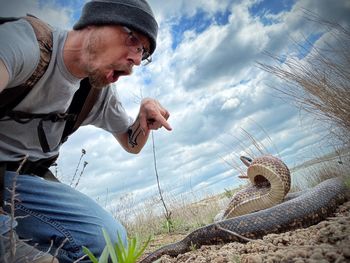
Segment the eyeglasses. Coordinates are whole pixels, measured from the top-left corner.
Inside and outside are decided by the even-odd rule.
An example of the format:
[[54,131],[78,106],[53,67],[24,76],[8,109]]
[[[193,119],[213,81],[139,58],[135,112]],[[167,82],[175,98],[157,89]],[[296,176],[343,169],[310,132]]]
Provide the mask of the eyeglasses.
[[152,62],[152,58],[151,55],[147,49],[143,46],[141,41],[129,28],[124,26],[123,28],[128,35],[128,36],[125,43],[130,49],[132,51],[137,54],[141,54],[142,56],[142,60],[141,64],[144,66],[147,65]]

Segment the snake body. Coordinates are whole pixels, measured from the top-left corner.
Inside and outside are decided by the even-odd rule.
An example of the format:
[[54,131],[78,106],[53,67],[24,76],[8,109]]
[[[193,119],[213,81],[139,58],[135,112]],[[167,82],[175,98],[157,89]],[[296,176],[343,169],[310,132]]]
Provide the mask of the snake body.
[[247,157],[241,156],[241,160],[248,166],[247,173],[247,177],[250,181],[250,185],[234,195],[225,211],[216,217],[215,221],[226,219],[253,212],[259,210],[265,209],[282,202],[287,193],[289,192],[291,183],[290,172],[288,168],[283,161],[271,155],[264,155],[254,159],[250,162],[246,161]]
[[348,197],[349,191],[341,178],[333,178],[324,181],[315,187],[287,201],[278,204],[270,208],[251,213],[238,216],[221,221],[196,229],[179,242],[174,243],[164,246],[150,254],[140,262],[143,263],[150,263],[164,255],[176,256],[190,251],[192,247],[198,248],[203,245],[211,245],[232,242],[247,242],[246,238],[253,239],[257,239],[271,233],[279,233],[313,225],[321,221],[334,212],[337,206],[345,202]]

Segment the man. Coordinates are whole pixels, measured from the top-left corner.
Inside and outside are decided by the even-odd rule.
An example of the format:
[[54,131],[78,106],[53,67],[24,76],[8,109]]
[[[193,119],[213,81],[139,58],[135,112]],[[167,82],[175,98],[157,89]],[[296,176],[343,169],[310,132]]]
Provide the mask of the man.
[[[131,153],[138,153],[146,143],[150,130],[156,130],[163,127],[170,131],[168,111],[157,101],[149,98],[142,100],[138,115],[133,123],[124,110],[114,89],[108,85],[123,76],[130,75],[134,66],[139,66],[142,61],[149,60],[156,47],[156,41],[158,26],[151,9],[145,0],[93,0],[86,3],[80,18],[71,31],[53,29],[53,46],[50,63],[45,73],[25,98],[16,106],[16,110],[31,113],[66,112],[82,79],[88,77],[93,89],[101,89],[101,93],[90,112],[84,121],[83,125],[91,124],[112,133],[124,149]],[[0,163],[8,164],[4,177],[5,187],[11,189],[15,177],[17,181],[16,193],[20,202],[16,202],[15,209],[18,224],[14,230],[20,239],[28,240],[28,244],[20,242],[16,252],[15,262],[25,262],[19,258],[29,251],[26,256],[29,262],[51,262],[52,256],[42,256],[34,255],[37,249],[55,254],[59,262],[72,262],[83,256],[82,245],[87,247],[99,257],[105,245],[101,230],[105,228],[115,243],[118,232],[126,241],[126,233],[122,225],[114,220],[110,214],[96,204],[93,200],[62,183],[46,180],[34,175],[22,174],[16,176],[16,172],[19,168],[21,161],[35,162],[42,159],[49,159],[59,152],[65,121],[44,121],[39,118],[23,123],[9,118],[0,120]],[[40,57],[37,39],[30,24],[23,19],[0,25],[0,93],[24,83],[33,73]],[[10,229],[8,216],[1,214],[0,228],[5,250]],[[38,135],[38,126],[44,131],[47,142],[47,149],[43,151],[43,146]],[[11,194],[5,190],[5,199],[9,202]],[[27,245],[36,246],[30,250]],[[12,163],[18,163],[14,169]],[[9,207],[4,207],[9,212]]]

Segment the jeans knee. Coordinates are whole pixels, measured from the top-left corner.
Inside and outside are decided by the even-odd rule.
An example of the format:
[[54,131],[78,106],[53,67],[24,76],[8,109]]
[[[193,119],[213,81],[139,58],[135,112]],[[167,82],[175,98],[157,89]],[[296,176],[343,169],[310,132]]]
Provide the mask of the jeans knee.
[[118,243],[119,243],[118,234],[123,243],[123,245],[127,245],[127,234],[126,230],[123,225],[121,225],[118,221],[114,220],[113,224],[109,224],[104,227],[105,230],[109,236],[113,244]]
[[97,231],[94,235],[94,237],[93,242],[89,242],[90,244],[89,250],[96,256],[99,257],[101,254],[106,245],[106,243],[105,239],[103,235],[103,228],[105,231],[108,235],[113,245],[114,244],[119,243],[118,234],[123,243],[122,245],[126,246],[127,244],[127,234],[126,230],[119,222],[115,220],[111,221],[106,220],[102,226],[98,227]]

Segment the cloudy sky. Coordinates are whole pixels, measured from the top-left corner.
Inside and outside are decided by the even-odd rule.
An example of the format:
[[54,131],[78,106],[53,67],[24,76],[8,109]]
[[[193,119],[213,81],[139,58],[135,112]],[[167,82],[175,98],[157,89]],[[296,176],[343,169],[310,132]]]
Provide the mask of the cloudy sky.
[[[281,87],[285,85],[257,67],[257,62],[272,63],[266,51],[287,58],[294,56],[302,61],[309,53],[308,47],[301,54],[294,45],[317,44],[330,36],[317,24],[305,19],[305,10],[309,10],[327,19],[338,22],[345,26],[349,26],[350,2],[346,0],[195,0],[188,1],[179,0],[149,0],[160,26],[156,51],[151,64],[146,67],[136,69],[133,75],[119,80],[115,85],[128,112],[135,118],[141,97],[155,97],[172,113],[169,121],[174,130],[170,132],[163,130],[154,132],[154,139],[158,172],[162,189],[170,196],[178,196],[187,193],[192,196],[203,196],[237,186],[242,182],[237,178],[240,154],[257,156],[259,152],[252,146],[251,135],[264,146],[264,151],[280,156],[290,167],[326,152],[319,144],[326,127],[316,122],[271,88],[275,86]],[[87,151],[77,172],[79,176],[84,161],[88,162],[78,186],[78,190],[111,205],[130,192],[135,200],[144,200],[157,194],[157,190],[151,139],[139,155],[126,154],[111,135],[94,127],[84,127],[71,137],[62,149],[57,170],[63,181],[69,184],[76,169],[83,148]],[[84,0],[14,0],[10,1],[0,0],[0,16],[15,16],[31,13],[55,26],[70,29],[79,16]]]

